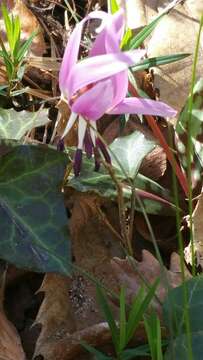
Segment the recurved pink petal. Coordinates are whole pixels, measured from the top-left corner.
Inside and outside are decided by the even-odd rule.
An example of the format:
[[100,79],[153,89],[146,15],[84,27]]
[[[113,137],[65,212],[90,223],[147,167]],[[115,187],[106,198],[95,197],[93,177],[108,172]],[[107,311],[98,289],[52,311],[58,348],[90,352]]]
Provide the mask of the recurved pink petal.
[[[75,94],[78,90],[84,88],[86,85],[97,82],[106,78],[110,77],[128,69],[128,67],[133,65],[141,59],[145,54],[145,50],[135,50],[131,51],[114,53],[96,56],[85,59],[78,63],[73,66],[69,77],[65,85],[68,89],[69,93],[69,98]],[[119,84],[119,86],[123,86],[123,84]]]
[[107,24],[105,28],[106,30],[106,37],[105,42],[106,52],[113,52],[120,51],[120,45],[122,38],[124,34],[125,24],[124,13],[123,9],[121,9],[115,13],[112,17],[112,22]]
[[152,115],[166,117],[173,117],[175,116],[177,112],[172,108],[166,104],[162,102],[148,99],[140,98],[132,97],[134,98],[126,98],[116,106],[108,111],[109,114],[135,114]]
[[111,77],[112,82],[114,91],[114,95],[111,107],[113,108],[114,107],[122,101],[125,97],[127,93],[128,87],[128,72],[126,69],[125,71],[118,73],[118,74]]
[[66,82],[72,67],[77,62],[81,39],[82,32],[85,22],[91,19],[98,18],[102,20],[103,20],[107,19],[108,15],[107,13],[100,11],[95,11],[93,12],[92,12],[80,22],[77,24],[70,37],[67,45],[65,50],[59,74],[59,82],[60,90],[67,96],[68,89],[66,87]]
[[[97,37],[90,52],[90,56],[100,55],[105,53],[109,53],[120,52],[120,43],[123,35],[124,29],[124,13],[122,9],[115,13],[107,23],[105,27],[101,33]],[[114,89],[114,95],[113,100],[112,107],[116,105],[125,98],[127,92],[128,86],[128,75],[127,70],[121,72],[111,77]]]
[[96,120],[100,118],[106,111],[111,105],[113,97],[113,90],[112,83],[110,79],[106,80],[98,83],[93,87],[77,98],[74,102],[72,106],[72,111],[79,114],[84,117],[90,120]]
[[[106,25],[105,29],[106,31],[105,46],[107,54],[108,53],[116,52],[117,51],[121,51],[120,48],[121,39],[122,39],[124,32],[124,28],[125,22],[124,13],[123,9],[121,9],[115,13],[112,17],[113,18],[111,23]],[[126,70],[124,71],[119,73],[113,76],[112,77],[112,81],[114,88],[114,94],[112,106],[113,107],[115,106],[124,99],[127,93],[128,85],[128,71]]]
[[124,21],[123,10],[119,10],[113,15],[109,15],[109,18],[104,28],[97,36],[95,41],[89,54],[91,56],[95,56],[104,54],[109,52],[110,53],[120,51],[120,43],[123,35],[124,27]]

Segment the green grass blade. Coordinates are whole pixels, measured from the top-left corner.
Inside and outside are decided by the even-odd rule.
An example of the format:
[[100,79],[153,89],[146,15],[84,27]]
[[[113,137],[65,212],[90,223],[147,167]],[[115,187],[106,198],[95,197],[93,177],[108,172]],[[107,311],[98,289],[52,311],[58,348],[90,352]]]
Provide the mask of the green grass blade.
[[32,42],[34,38],[38,32],[38,30],[34,31],[26,41],[20,48],[16,57],[17,61],[20,63],[23,59],[23,58],[31,45]]
[[19,17],[17,16],[14,21],[15,21],[14,26],[14,31],[13,35],[14,41],[13,56],[15,60],[16,55],[17,55],[20,43],[21,26]]
[[135,49],[139,47],[144,41],[152,32],[154,30],[158,23],[165,14],[166,13],[162,13],[162,14],[155,18],[150,24],[146,26],[136,35],[129,41],[129,44],[128,49]]
[[122,287],[120,291],[120,327],[120,341],[119,345],[120,347],[119,349],[121,353],[124,348],[125,348],[126,342],[126,311],[125,294],[125,289]]
[[132,306],[129,313],[127,325],[127,329],[126,338],[127,342],[129,342],[133,335],[135,330],[138,325],[137,320],[137,315],[138,313],[144,298],[144,294],[145,292],[144,287],[141,287],[133,300]]
[[10,48],[11,51],[13,51],[13,25],[12,21],[9,16],[8,11],[5,5],[3,3],[1,7],[4,22],[6,30],[6,33]]
[[156,325],[156,333],[157,337],[156,335],[157,341],[157,360],[163,360],[162,343],[161,332],[161,328],[160,321],[157,315],[156,316],[156,320],[157,318]]
[[154,30],[158,23],[162,18],[164,16],[170,12],[174,7],[180,3],[181,3],[181,0],[176,0],[167,6],[161,14],[156,17],[153,21],[142,29],[138,34],[133,37],[129,43],[129,45],[128,49],[134,49],[139,47],[143,42],[152,32]]
[[150,349],[151,360],[156,360],[156,352],[154,346],[154,329],[153,316],[155,316],[154,312],[148,320],[147,316],[145,319],[144,317],[144,324],[147,336],[148,342]]
[[6,58],[7,61],[12,62],[10,56],[10,55],[3,46],[1,53],[1,55],[5,61]]
[[136,329],[146,310],[155,294],[157,286],[159,282],[159,277],[150,288],[147,293],[145,297],[143,299],[144,291],[144,287],[140,289],[137,296],[134,301],[132,307],[132,308],[129,314],[129,319],[127,325],[127,332],[126,336],[127,338],[127,342],[129,342],[133,336]]
[[108,6],[108,12],[112,14],[113,14],[117,11],[119,10],[119,5],[118,5],[116,0],[107,0]]
[[138,359],[136,358],[140,359],[140,357],[149,357],[149,346],[147,345],[141,345],[133,349],[127,349],[122,352],[122,360],[125,360]]
[[99,360],[113,360],[113,358],[108,356],[107,356],[93,347],[89,345],[83,341],[80,342],[83,347],[90,353],[94,355],[95,355],[96,359]]
[[149,345],[151,354],[152,360],[163,360],[162,346],[161,339],[161,332],[160,321],[156,313],[152,313],[147,319],[147,316],[144,320],[144,323],[147,335]]
[[128,28],[125,33],[121,42],[121,46],[120,44],[121,49],[126,50],[128,49],[128,44],[130,40],[132,37],[132,30]]
[[111,3],[111,10],[112,14],[113,14],[120,9],[119,8],[119,7],[116,0],[112,0],[110,1]]
[[115,347],[116,352],[118,353],[119,351],[119,330],[114,319],[111,309],[109,306],[106,296],[103,291],[98,285],[97,288],[96,288],[98,301],[100,305],[102,311],[109,326],[111,333],[113,343]]
[[3,51],[3,55],[4,63],[6,67],[7,75],[10,81],[12,79],[14,71],[14,68],[13,63],[9,57],[8,54]]
[[139,63],[132,67],[133,72],[134,71],[138,71],[150,68],[151,67],[159,66],[168,64],[174,62],[179,61],[191,55],[192,54],[186,53],[181,53],[183,54],[178,54],[168,55],[156,57],[145,59]]

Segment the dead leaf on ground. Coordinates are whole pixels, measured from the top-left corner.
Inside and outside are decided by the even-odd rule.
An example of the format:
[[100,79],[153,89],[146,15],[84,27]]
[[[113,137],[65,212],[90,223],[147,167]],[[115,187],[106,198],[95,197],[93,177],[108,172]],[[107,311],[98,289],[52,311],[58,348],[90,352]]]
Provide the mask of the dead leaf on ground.
[[143,161],[139,170],[144,176],[148,177],[153,180],[157,180],[164,175],[167,165],[166,153],[164,151],[160,146],[155,146],[157,147],[148,154],[147,155]]
[[[114,288],[115,286],[110,264],[110,259],[114,256],[121,256],[122,250],[118,239],[104,223],[99,209],[102,204],[100,198],[92,194],[81,194],[79,193],[74,195],[74,201],[71,219],[71,234],[73,241],[72,246],[75,263],[81,268],[89,273],[108,287]],[[73,278],[70,294],[75,314],[76,325],[78,330],[83,328],[100,322],[103,318],[96,299],[96,295],[95,284],[89,279],[82,274],[78,273]]]
[[[96,298],[95,284],[87,277],[79,272],[74,272],[71,279],[55,275],[46,275],[45,279],[39,291],[43,291],[45,294],[44,300],[41,306],[35,323],[40,323],[42,327],[41,333],[37,341],[35,352],[35,356],[40,355],[44,355],[44,360],[73,359],[81,352],[80,339],[96,345],[103,344],[110,341],[110,334],[107,327],[102,325],[103,317]],[[111,269],[110,260],[114,255],[121,256],[122,252],[120,248],[118,240],[104,224],[101,218],[101,213],[96,209],[102,205],[98,196],[87,194],[74,193],[73,200],[68,194],[69,205],[73,201],[71,212],[71,226],[72,248],[75,261],[74,263],[100,281],[108,288],[116,287]],[[113,310],[117,312],[116,306]]]
[[65,333],[71,333],[76,330],[74,320],[73,311],[71,303],[69,299],[69,287],[70,279],[56,274],[46,274],[42,284],[38,292],[44,292],[44,298],[37,315],[34,325],[39,324],[41,325],[41,331],[38,339],[37,340],[35,351],[36,351],[40,348],[46,343],[47,339],[53,336],[61,336]]
[[[80,343],[82,341],[87,343],[94,347],[101,347],[107,344],[111,344],[112,340],[111,332],[107,323],[102,321],[101,323],[93,325],[84,329],[80,331],[75,332],[72,336],[68,334],[65,334],[57,341],[53,338],[48,339],[48,342],[38,349],[35,355],[36,357],[42,355],[44,360],[69,360],[82,359],[79,357],[81,353],[84,353],[84,350]],[[141,322],[135,334],[135,343],[140,344],[146,341],[146,333],[144,327]],[[81,358],[88,360],[92,359],[91,354],[86,354],[88,355]],[[163,329],[162,337],[165,335],[165,329]]]
[[[80,344],[80,341],[84,341],[89,344],[96,346],[103,345],[110,342],[111,338],[111,334],[107,323],[101,323],[88,327],[88,325],[85,329],[76,332],[72,335],[68,334],[64,334],[60,337],[56,338],[49,338],[48,341],[36,350],[34,358],[41,355],[44,360],[66,360],[77,359],[80,353],[84,352],[84,350]],[[90,357],[90,353],[87,358],[88,360]]]
[[[199,21],[202,9],[203,9],[203,0],[185,0],[173,10],[158,23],[150,39],[147,43],[148,55],[150,57],[173,54],[180,53],[194,53],[195,41],[196,40],[199,28]],[[154,68],[155,72],[155,87],[160,88],[160,99],[174,107],[179,111],[181,110],[189,93],[191,78],[193,58],[192,55],[183,60],[163,66]],[[170,1],[164,1],[144,0],[146,13],[152,8],[158,12],[166,5],[170,3]],[[199,59],[197,69],[197,78],[202,75],[203,62],[202,58],[203,52],[203,37],[201,37],[201,43],[199,55]],[[151,22],[149,16],[147,19],[147,23]]]
[[1,264],[0,275],[0,360],[24,360],[26,359],[25,354],[23,350],[20,338],[14,326],[7,318],[4,312],[3,306],[4,296],[4,289],[5,285],[6,271],[4,267],[5,266]]
[[3,311],[0,311],[0,359],[3,360],[25,360],[25,355],[22,346],[20,338],[15,328],[12,324],[6,317]]
[[[196,262],[197,266],[200,266],[203,270],[203,220],[202,222],[203,214],[203,192],[202,192],[199,197],[197,204],[195,208],[192,216],[193,222],[193,243]],[[192,248],[191,241],[190,243],[185,249],[185,258],[186,262],[192,265]]]
[[[133,259],[130,260],[126,258],[126,259],[113,258],[111,262],[112,267],[116,281],[119,287],[125,286],[126,292],[126,296],[128,304],[131,304],[134,297],[138,292],[139,288],[143,285],[143,278],[151,286],[159,276],[160,278],[160,283],[157,290],[156,294],[159,300],[163,302],[167,292],[165,281],[165,277],[163,277],[163,271],[158,260],[149,252],[143,249],[143,257],[141,263]],[[178,254],[174,253],[171,256],[170,270],[164,268],[165,272],[165,276],[167,277],[169,285],[173,288],[181,285],[182,281],[182,276],[180,266],[180,258]],[[153,304],[158,311],[161,315],[161,305],[157,301]],[[191,276],[188,270],[185,268],[185,273],[186,277],[190,278]]]

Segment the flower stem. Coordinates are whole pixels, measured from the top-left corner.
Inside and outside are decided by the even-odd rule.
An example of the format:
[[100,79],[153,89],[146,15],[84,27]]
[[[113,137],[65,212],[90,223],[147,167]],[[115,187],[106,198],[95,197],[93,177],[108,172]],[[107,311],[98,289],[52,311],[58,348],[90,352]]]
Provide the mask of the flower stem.
[[103,164],[108,171],[111,177],[114,182],[117,189],[118,199],[119,218],[120,222],[122,239],[123,239],[123,244],[127,247],[129,255],[132,256],[133,256],[133,251],[132,246],[131,239],[127,230],[126,224],[125,207],[123,192],[122,183],[119,182],[115,174],[114,173],[112,166],[104,161],[102,161]]

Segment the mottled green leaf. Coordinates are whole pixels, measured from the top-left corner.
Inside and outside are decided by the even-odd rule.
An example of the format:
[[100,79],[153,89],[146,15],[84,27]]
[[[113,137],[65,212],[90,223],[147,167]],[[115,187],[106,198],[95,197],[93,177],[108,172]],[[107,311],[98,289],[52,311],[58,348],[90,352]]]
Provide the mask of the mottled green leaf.
[[13,109],[4,109],[0,108],[0,138],[5,139],[11,139],[20,140],[26,133],[26,132],[31,130],[36,127],[42,126],[46,124],[50,121],[48,118],[48,109],[39,110],[38,112],[34,113],[23,110],[23,111],[18,112]]
[[[188,356],[189,352],[188,341],[188,337],[184,334],[178,337],[174,340],[172,344],[170,344],[166,353],[164,357],[164,360],[185,360],[190,359]],[[199,332],[191,334],[191,338],[192,352],[193,355],[192,360],[202,360],[203,350],[203,331],[199,331]]]
[[47,148],[25,145],[12,147],[5,155],[0,157],[0,232],[1,236],[0,241],[0,258],[12,263],[19,267],[27,268],[41,272],[55,272],[68,273],[69,269],[70,255],[70,240],[66,213],[63,200],[63,196],[60,189],[68,159],[66,155]]
[[[82,169],[79,177],[75,177],[71,174],[66,185],[72,187],[76,190],[80,192],[84,192],[91,191],[99,195],[99,196],[106,197],[112,200],[117,200],[117,192],[116,187],[109,174],[102,166],[98,172],[94,171],[94,159],[87,159],[84,155],[83,160]],[[175,207],[170,203],[170,199],[168,191],[162,187],[157,183],[146,177],[138,173],[135,179],[135,185],[137,189],[137,194],[142,198],[142,202],[144,203],[146,211],[151,214],[160,214],[160,211],[164,215],[175,215]],[[131,187],[124,181],[123,184],[123,191],[126,202],[126,206],[130,207],[131,205],[130,201],[131,197]],[[119,170],[116,174],[117,180],[121,182],[122,181],[126,179]],[[136,201],[136,209],[140,212],[140,208]]]
[[79,177],[75,177],[74,174],[71,174],[66,185],[72,187],[79,192],[83,192],[92,191],[97,194],[104,197],[114,200],[116,199],[117,195],[115,184],[113,183],[111,178],[105,169],[101,166],[100,170],[97,172],[94,171],[95,165],[93,159],[89,159],[84,156],[82,166],[81,172]]
[[[134,179],[137,173],[142,161],[147,154],[152,151],[156,144],[154,140],[147,139],[143,133],[139,131],[134,131],[133,133],[127,136],[117,138],[113,142],[109,147],[112,154],[115,154],[116,158],[112,155],[113,166],[117,169],[122,172],[122,169],[124,169],[125,173],[129,178]],[[119,159],[119,163],[115,160]]]
[[[164,315],[165,323],[168,327],[169,321],[172,321],[173,329],[174,333],[177,336],[168,348],[166,355],[164,359],[169,360],[173,350],[175,355],[174,360],[183,360],[187,359],[188,349],[188,341],[184,319],[186,308],[184,296],[184,292],[183,285],[182,285],[170,291],[165,301],[164,306]],[[202,358],[203,348],[203,324],[202,320],[203,314],[203,276],[196,276],[185,283],[187,290],[187,295],[186,293],[187,300],[188,312],[190,320],[190,328],[192,344],[193,356],[193,360],[199,360]]]
[[[191,332],[203,331],[203,326],[202,317],[198,315],[203,314],[203,276],[196,276],[185,283],[187,288],[187,297],[190,316],[191,324]],[[168,317],[172,314],[173,316],[174,332],[178,333],[178,331],[185,332],[185,328],[183,320],[184,310],[185,306],[184,305],[184,296],[183,285],[175,288],[170,291],[165,301],[164,306],[164,314],[166,325],[168,322]],[[173,311],[170,313],[171,306]]]

